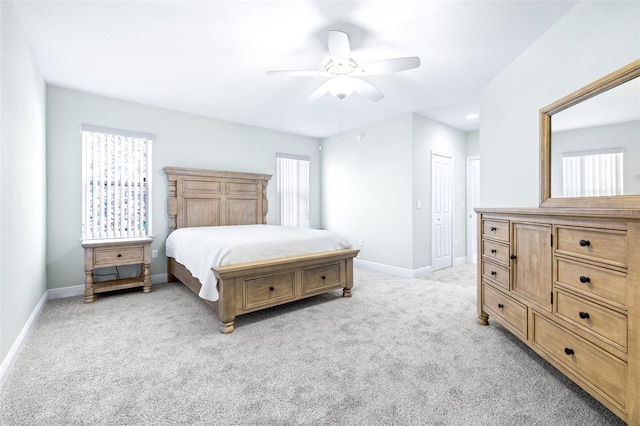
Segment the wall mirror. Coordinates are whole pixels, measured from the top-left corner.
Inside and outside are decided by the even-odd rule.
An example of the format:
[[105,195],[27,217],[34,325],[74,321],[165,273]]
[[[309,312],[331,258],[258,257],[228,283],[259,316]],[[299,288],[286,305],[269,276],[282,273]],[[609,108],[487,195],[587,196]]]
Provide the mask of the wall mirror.
[[636,209],[640,208],[640,59],[581,89],[540,110],[541,159],[541,207],[572,207]]

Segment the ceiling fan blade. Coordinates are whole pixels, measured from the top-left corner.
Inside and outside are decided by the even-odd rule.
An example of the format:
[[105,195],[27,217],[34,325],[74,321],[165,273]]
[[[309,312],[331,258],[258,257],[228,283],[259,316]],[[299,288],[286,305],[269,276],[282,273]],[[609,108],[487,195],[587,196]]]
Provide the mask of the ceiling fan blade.
[[368,99],[375,102],[380,100],[384,98],[384,96],[379,90],[369,83],[363,80],[356,78],[351,78],[355,92],[362,96],[366,97]]
[[267,75],[272,75],[295,76],[313,76],[326,77],[331,75],[325,71],[318,71],[296,70],[271,70],[266,72]]
[[308,102],[313,102],[318,100],[328,92],[328,87],[327,83],[324,83],[312,92],[310,96],[307,99]]
[[348,35],[343,32],[334,30],[329,32],[328,41],[328,46],[331,58],[332,61],[336,64],[348,64],[350,57],[350,44]]
[[384,74],[408,70],[419,67],[421,62],[419,57],[404,57],[400,58],[388,59],[370,63],[357,68],[352,74],[360,76],[360,75],[367,76]]

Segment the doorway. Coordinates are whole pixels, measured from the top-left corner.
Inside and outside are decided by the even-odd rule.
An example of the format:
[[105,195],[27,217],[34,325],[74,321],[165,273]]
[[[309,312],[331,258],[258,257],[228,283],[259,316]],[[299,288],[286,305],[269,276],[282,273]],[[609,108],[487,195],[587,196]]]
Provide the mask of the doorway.
[[432,152],[431,160],[432,179],[431,183],[432,195],[432,222],[431,231],[432,239],[431,262],[432,270],[434,271],[452,266],[453,262],[452,243],[452,225],[453,157]]

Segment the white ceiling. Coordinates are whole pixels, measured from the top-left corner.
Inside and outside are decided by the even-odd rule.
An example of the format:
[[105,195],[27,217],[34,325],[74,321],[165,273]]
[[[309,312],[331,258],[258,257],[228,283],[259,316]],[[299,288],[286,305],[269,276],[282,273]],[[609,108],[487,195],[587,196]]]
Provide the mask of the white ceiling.
[[[477,111],[480,89],[503,69],[578,2],[572,1],[408,1],[404,0],[334,1],[289,0],[227,1],[40,1],[16,0],[18,13],[48,84],[249,125],[320,138],[410,112],[414,112],[465,131],[478,130],[479,120],[465,120],[467,114]],[[265,71],[275,69],[299,69],[322,70],[328,60],[327,35],[332,28],[349,33],[353,59],[360,64],[393,57],[420,56],[421,68],[398,73],[364,78],[384,93],[385,98],[377,103],[354,94],[341,101],[329,94],[314,103],[305,100],[325,79],[318,77],[265,76]]]

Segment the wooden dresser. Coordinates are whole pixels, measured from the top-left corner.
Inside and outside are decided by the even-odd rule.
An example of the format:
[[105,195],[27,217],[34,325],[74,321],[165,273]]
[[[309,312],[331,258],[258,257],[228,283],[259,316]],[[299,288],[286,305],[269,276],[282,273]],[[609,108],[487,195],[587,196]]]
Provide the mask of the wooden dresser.
[[478,323],[487,325],[489,319],[498,322],[630,425],[640,425],[640,210],[624,209],[546,208],[497,209],[477,208],[479,221],[478,304]]

